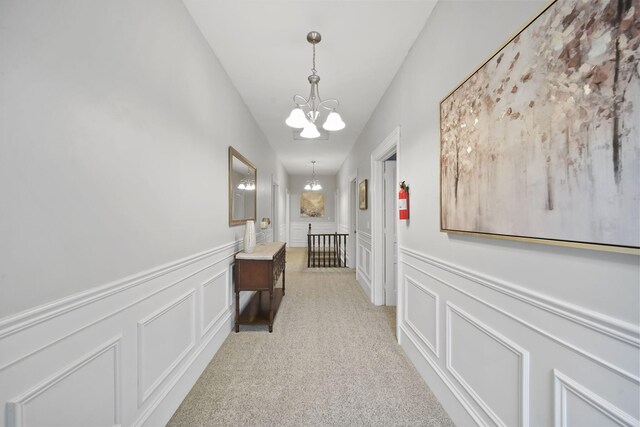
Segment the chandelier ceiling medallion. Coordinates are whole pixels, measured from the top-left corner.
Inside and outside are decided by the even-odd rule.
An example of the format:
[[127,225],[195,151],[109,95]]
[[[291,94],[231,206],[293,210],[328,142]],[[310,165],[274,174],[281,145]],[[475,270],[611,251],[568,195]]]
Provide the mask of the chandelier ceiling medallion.
[[315,63],[315,45],[321,41],[321,34],[313,30],[307,34],[307,41],[313,45],[313,57],[312,74],[308,76],[308,80],[311,86],[309,97],[305,98],[300,95],[294,95],[293,99],[296,106],[291,112],[285,123],[292,128],[304,128],[299,136],[310,139],[319,138],[320,134],[315,124],[320,114],[320,107],[330,112],[322,127],[328,131],[338,131],[344,128],[345,124],[336,110],[339,106],[338,99],[328,99],[323,101],[320,97],[319,93],[318,84],[320,80],[320,76],[316,74]]
[[313,169],[312,178],[311,180],[307,181],[306,186],[305,184],[304,190],[306,190],[317,191],[322,189],[322,187],[318,180],[316,179],[315,166],[316,161],[314,160],[315,161],[311,161]]

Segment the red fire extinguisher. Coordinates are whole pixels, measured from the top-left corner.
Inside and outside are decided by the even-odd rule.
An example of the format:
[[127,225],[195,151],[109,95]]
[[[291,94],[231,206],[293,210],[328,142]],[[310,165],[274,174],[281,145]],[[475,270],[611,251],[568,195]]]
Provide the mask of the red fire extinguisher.
[[399,218],[401,220],[409,220],[409,187],[405,184],[405,180],[400,183],[400,190],[398,195],[399,201],[398,200]]

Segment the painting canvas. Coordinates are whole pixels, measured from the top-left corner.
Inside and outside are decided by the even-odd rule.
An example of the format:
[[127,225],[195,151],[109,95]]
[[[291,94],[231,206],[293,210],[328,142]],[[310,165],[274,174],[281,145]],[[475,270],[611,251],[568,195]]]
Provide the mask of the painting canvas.
[[325,208],[325,196],[323,192],[302,192],[300,199],[300,217],[323,217]]
[[359,183],[359,209],[364,210],[368,209],[367,208],[368,197],[367,196],[367,179],[364,180]]
[[640,0],[604,0],[598,1],[562,0],[551,4],[440,103],[441,151],[441,230],[474,233],[498,237],[539,239],[546,243],[577,245],[613,250],[637,252],[640,245],[640,34]]

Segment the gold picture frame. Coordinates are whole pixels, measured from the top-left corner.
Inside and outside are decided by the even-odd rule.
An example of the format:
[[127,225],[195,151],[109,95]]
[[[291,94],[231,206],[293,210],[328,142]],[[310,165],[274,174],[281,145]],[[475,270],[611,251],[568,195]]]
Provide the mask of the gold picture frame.
[[[440,231],[445,232],[640,255],[640,209],[635,201],[640,197],[637,174],[640,170],[640,142],[628,136],[640,133],[640,125],[632,120],[639,106],[631,105],[624,93],[640,93],[640,78],[632,73],[639,65],[640,59],[618,49],[618,38],[637,46],[640,36],[628,32],[629,13],[612,9],[625,7],[626,3],[584,2],[577,0],[552,1],[440,102]],[[611,33],[611,40],[600,45],[597,54],[591,47],[590,32],[580,32],[585,26],[598,33]],[[605,19],[612,13],[620,20]]]
[[325,216],[325,192],[316,192],[312,191],[310,192],[302,192],[300,198],[300,217],[305,218],[320,218]]
[[359,183],[359,209],[362,210],[366,210],[368,207],[368,181],[369,180],[365,179]]

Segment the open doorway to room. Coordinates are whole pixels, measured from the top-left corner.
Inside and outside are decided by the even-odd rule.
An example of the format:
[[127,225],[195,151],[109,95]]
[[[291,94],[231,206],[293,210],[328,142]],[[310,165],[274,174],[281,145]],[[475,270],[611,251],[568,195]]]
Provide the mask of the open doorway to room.
[[348,203],[349,207],[348,211],[349,219],[349,227],[348,250],[347,265],[351,268],[356,268],[357,264],[356,246],[357,221],[356,206],[358,202],[357,197],[357,178],[355,177],[350,181],[349,188],[349,199]]
[[371,202],[372,237],[372,256],[373,260],[372,279],[372,302],[377,305],[396,305],[398,300],[397,255],[397,228],[396,197],[399,165],[397,161],[399,149],[400,128],[396,127],[380,144],[371,154],[371,177],[372,183]]
[[[398,178],[401,165],[398,161],[400,152],[400,127],[396,127],[371,154],[371,171],[372,189],[371,194],[372,247],[372,258],[373,262],[371,286],[372,290],[372,302],[376,305],[384,305],[395,306],[400,302],[398,296],[398,269],[397,265],[398,253],[397,231],[396,194],[398,186]],[[398,329],[402,308],[400,305],[395,311],[396,323],[396,336],[400,337]]]
[[384,252],[383,256],[384,260],[384,305],[396,306],[397,302],[397,227],[396,214],[397,216],[396,201],[397,180],[396,171],[396,152],[383,162],[384,213],[384,217],[383,221],[384,225],[383,235],[384,243],[383,248]]

